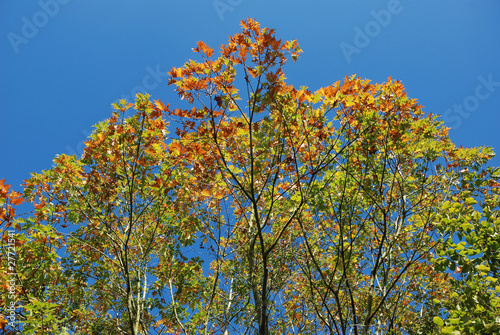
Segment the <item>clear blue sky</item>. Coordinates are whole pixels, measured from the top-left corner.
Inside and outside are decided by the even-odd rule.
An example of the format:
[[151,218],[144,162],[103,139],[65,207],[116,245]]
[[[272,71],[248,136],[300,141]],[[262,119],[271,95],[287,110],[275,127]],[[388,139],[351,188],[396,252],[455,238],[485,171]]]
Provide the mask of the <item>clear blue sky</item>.
[[[0,6],[0,179],[5,178],[15,189],[32,172],[50,168],[55,154],[81,153],[83,142],[92,129],[92,125],[107,118],[112,110],[110,104],[120,98],[133,96],[137,90],[146,91],[153,97],[176,106],[179,101],[171,86],[167,85],[166,72],[195,56],[191,50],[199,39],[214,47],[226,42],[229,35],[239,32],[239,21],[250,16],[265,26],[275,29],[280,39],[298,39],[304,53],[296,63],[288,64],[285,71],[289,82],[299,86],[309,86],[313,91],[353,73],[380,83],[390,76],[403,82],[410,97],[419,99],[427,112],[443,114],[454,142],[466,146],[491,145],[500,155],[500,2],[496,0],[421,0],[348,1],[258,0],[190,0],[178,1],[156,0],[101,1],[53,0],[27,1],[2,0]],[[493,164],[500,165],[498,156]]]

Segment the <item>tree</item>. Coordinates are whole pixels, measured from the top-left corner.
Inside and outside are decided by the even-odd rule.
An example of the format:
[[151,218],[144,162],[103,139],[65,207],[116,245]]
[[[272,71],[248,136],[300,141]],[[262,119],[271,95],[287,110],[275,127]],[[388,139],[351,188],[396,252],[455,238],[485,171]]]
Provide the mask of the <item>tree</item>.
[[440,316],[436,316],[436,322],[443,326],[443,334],[494,334],[500,332],[500,286],[498,282],[499,277],[500,258],[499,245],[500,241],[499,190],[499,170],[490,168],[482,169],[476,163],[471,172],[468,168],[461,169],[459,177],[456,173],[451,173],[450,177],[455,179],[456,189],[451,199],[442,203],[437,225],[442,243],[437,251],[438,256],[436,262],[438,269],[442,271],[447,268],[458,274],[458,278],[452,278],[449,283],[452,290],[451,296],[436,303],[445,313],[445,322]]
[[[100,123],[87,142],[83,157],[57,155],[52,169],[33,175],[25,182],[24,198],[35,204],[34,214],[14,221],[18,231],[18,258],[23,260],[22,269],[15,269],[20,283],[16,294],[23,333],[128,334],[280,334],[413,334],[494,332],[498,327],[499,288],[496,283],[498,275],[498,169],[484,167],[493,154],[491,148],[458,148],[452,143],[442,122],[433,114],[426,116],[417,101],[407,97],[402,84],[394,79],[378,85],[353,76],[313,92],[304,87],[297,89],[285,82],[283,66],[289,56],[296,61],[301,51],[297,42],[276,40],[273,29],[261,28],[254,19],[242,20],[242,32],[231,37],[218,56],[202,41],[194,50],[202,58],[168,72],[180,96],[193,106],[189,109],[172,108],[159,101],[150,102],[148,95],[138,95],[134,105],[121,100],[109,120]],[[178,124],[174,139],[169,139],[167,117]],[[124,113],[133,106],[136,112],[127,118]],[[475,202],[480,201],[484,211],[478,213]],[[6,310],[10,300],[1,302]]]

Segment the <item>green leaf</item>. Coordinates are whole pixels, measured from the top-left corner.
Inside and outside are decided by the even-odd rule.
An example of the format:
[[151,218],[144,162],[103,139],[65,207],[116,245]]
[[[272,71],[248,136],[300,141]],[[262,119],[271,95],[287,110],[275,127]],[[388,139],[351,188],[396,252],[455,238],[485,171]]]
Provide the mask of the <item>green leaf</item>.
[[456,328],[452,326],[448,326],[448,327],[443,328],[442,331],[443,334],[458,335],[460,335],[460,333],[454,329]]
[[480,271],[487,272],[491,271],[490,270],[490,267],[488,267],[484,265],[481,264],[481,265],[476,266],[476,269]]
[[465,204],[468,205],[473,205],[477,204],[477,202],[474,198],[470,197],[469,197],[465,200]]
[[442,318],[437,316],[433,318],[433,322],[438,326],[440,326],[440,327],[444,325],[444,322]]

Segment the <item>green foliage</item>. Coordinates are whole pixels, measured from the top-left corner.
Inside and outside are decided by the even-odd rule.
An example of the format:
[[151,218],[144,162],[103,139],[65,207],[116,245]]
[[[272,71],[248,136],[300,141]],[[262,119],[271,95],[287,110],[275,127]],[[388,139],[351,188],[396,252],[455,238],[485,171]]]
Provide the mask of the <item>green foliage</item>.
[[492,334],[500,331],[500,291],[498,284],[500,265],[500,253],[498,247],[500,243],[500,217],[499,212],[500,206],[498,176],[499,169],[491,167],[483,170],[475,169],[471,171],[463,168],[460,177],[462,181],[452,198],[442,205],[436,224],[442,235],[443,243],[437,251],[436,264],[442,270],[448,269],[455,272],[455,278],[450,279],[450,288],[452,292],[449,299],[440,305],[448,315],[445,328],[448,333],[473,334]]

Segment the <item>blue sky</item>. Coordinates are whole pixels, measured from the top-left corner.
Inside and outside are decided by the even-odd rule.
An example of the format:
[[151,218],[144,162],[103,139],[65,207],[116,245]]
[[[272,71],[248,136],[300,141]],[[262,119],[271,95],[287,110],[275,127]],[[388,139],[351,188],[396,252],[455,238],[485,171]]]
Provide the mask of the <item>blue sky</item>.
[[[381,83],[390,76],[403,82],[410,97],[418,99],[427,112],[442,114],[454,142],[466,146],[490,145],[500,152],[500,117],[500,2],[496,0],[444,0],[440,1],[384,0],[333,1],[273,0],[194,0],[174,1],[158,0],[100,1],[55,0],[23,1],[5,0],[0,2],[0,129],[2,140],[0,148],[0,177],[19,191],[22,180],[29,177],[29,173],[49,168],[56,153],[80,154],[85,140],[92,130],[92,125],[107,118],[112,110],[110,103],[124,97],[132,98],[137,91],[144,91],[174,107],[179,106],[179,99],[167,82],[166,72],[195,56],[191,50],[200,39],[215,48],[227,41],[227,37],[240,31],[239,21],[250,16],[265,26],[276,29],[276,35],[283,40],[298,39],[304,53],[297,62],[286,66],[285,72],[290,83],[314,90],[353,74]],[[500,166],[499,156],[492,163]]]

